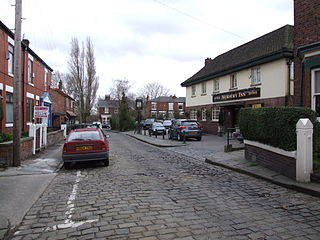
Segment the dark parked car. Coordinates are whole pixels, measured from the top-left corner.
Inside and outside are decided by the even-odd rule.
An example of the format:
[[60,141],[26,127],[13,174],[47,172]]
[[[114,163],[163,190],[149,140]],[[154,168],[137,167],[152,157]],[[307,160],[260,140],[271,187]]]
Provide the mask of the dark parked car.
[[196,121],[194,120],[189,120],[183,119],[181,120],[177,119],[179,120],[174,120],[170,129],[169,130],[169,139],[177,139],[181,141],[183,140],[183,135],[185,134],[185,139],[191,138],[195,138],[199,141],[201,140],[202,136],[202,134],[203,126]]
[[62,158],[65,164],[65,168],[69,168],[72,162],[95,161],[104,161],[105,166],[109,166],[109,143],[105,136],[100,128],[85,128],[83,129],[76,129],[70,132],[64,144],[63,149]]
[[102,123],[102,128],[108,130],[112,129],[111,128],[111,127],[110,123]]
[[152,124],[156,121],[155,120],[154,118],[149,118],[147,119],[146,119],[144,123],[143,128],[144,129],[146,130],[151,129]]

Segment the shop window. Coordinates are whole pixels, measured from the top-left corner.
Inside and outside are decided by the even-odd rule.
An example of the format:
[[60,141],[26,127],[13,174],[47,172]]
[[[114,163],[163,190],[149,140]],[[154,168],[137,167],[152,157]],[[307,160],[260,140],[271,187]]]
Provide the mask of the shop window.
[[190,113],[190,119],[195,120],[197,120],[197,111],[195,110],[191,110]]
[[201,83],[201,91],[202,95],[206,95],[206,82],[202,82],[204,83]]
[[34,84],[33,83],[33,61],[30,59],[28,59],[28,83]]
[[252,85],[259,84],[261,83],[261,79],[260,68],[253,68],[255,69],[251,69],[251,83]]
[[32,122],[33,118],[33,112],[34,104],[34,100],[30,98],[27,98],[26,106],[27,122]]
[[156,102],[152,102],[151,104],[151,108],[152,110],[156,110],[157,108],[157,103]]
[[6,123],[13,123],[13,93],[6,92]]
[[237,75],[236,74],[232,74],[231,76],[230,74],[230,89],[236,89],[237,87]]
[[8,62],[8,75],[13,76],[14,74],[14,49],[13,45],[9,44],[8,49],[8,54],[7,58]]
[[202,121],[206,121],[207,119],[206,112],[207,112],[205,108],[203,109],[202,110]]
[[191,88],[191,96],[195,96],[196,94],[196,85],[193,85]]
[[216,92],[214,91],[219,91],[219,79],[215,79],[214,81],[213,79],[213,91]]
[[217,121],[215,122],[219,121],[220,107],[213,107],[212,110],[212,121]]

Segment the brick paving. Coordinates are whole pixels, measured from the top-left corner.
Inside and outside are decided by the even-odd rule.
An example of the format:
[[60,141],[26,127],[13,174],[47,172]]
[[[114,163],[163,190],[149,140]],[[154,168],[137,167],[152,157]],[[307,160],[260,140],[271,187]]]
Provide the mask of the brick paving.
[[280,187],[267,182],[204,163],[197,159],[180,154],[169,149],[158,148],[132,139],[122,134],[111,133],[111,148],[110,167],[104,167],[98,164],[77,164],[73,170],[62,170],[26,215],[21,224],[17,229],[12,239],[132,239],[154,240],[165,239],[191,240],[204,239],[320,239],[320,199]]

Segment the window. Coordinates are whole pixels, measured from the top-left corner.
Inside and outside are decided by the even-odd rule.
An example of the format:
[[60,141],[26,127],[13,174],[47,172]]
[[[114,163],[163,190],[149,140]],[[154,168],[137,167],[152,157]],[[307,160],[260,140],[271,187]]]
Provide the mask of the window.
[[8,49],[8,74],[12,76],[13,76],[14,72],[14,49],[13,45],[9,44]]
[[230,89],[236,89],[237,87],[237,78],[236,74],[232,74],[230,77]]
[[251,83],[252,85],[259,84],[261,83],[261,79],[260,68],[253,68],[255,69],[251,69]]
[[44,80],[45,90],[47,90],[47,83],[48,85],[47,80],[48,82],[47,77],[47,69],[45,69],[44,74]]
[[183,110],[183,103],[178,103],[178,108],[180,111]]
[[156,110],[157,108],[157,103],[156,102],[152,102],[151,104],[151,108],[152,110]]
[[190,113],[190,119],[192,119],[196,120],[197,118],[197,111],[195,110],[191,110]]
[[196,95],[196,85],[193,85],[191,88],[191,95],[194,96]]
[[13,123],[13,93],[6,92],[6,123]]
[[201,83],[201,87],[202,93],[204,96],[206,93],[206,82],[202,82],[204,83]]
[[28,59],[28,83],[33,83],[33,63],[31,59]]
[[155,111],[151,111],[151,115],[152,117],[156,117],[157,116],[157,112]]
[[27,122],[32,122],[33,118],[33,112],[34,104],[34,100],[30,98],[27,98],[26,106]]
[[212,110],[212,121],[219,121],[220,107],[213,107]]
[[207,120],[206,113],[206,109],[204,109],[206,108],[202,109],[202,121],[206,121]]
[[213,91],[219,91],[219,79],[215,79],[214,81],[213,79]]
[[316,111],[319,115],[320,111],[320,69],[316,69],[312,71],[312,85],[313,89],[312,104],[312,109]]
[[171,111],[173,110],[173,105],[175,104],[171,103],[168,103],[168,110],[172,110]]

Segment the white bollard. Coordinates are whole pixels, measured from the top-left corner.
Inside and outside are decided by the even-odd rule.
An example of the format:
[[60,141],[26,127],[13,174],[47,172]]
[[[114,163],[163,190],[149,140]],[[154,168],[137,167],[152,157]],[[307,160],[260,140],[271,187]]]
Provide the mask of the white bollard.
[[42,124],[37,124],[37,128],[41,129],[40,130],[40,132],[38,133],[40,133],[39,148],[41,149],[42,148],[43,134],[43,128]]
[[296,169],[296,181],[301,182],[310,182],[310,176],[313,170],[313,125],[309,119],[301,119],[297,122],[296,126],[297,140],[297,146]]
[[47,144],[47,124],[45,123],[41,124],[43,125],[43,144],[46,148]]
[[33,155],[35,155],[36,145],[36,124],[30,124],[29,127],[29,136],[32,137],[33,137],[33,144],[32,151]]
[[61,124],[61,129],[65,131],[63,133],[65,139],[67,135],[67,125],[65,124]]

